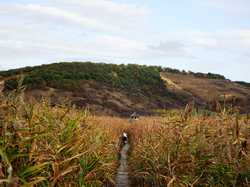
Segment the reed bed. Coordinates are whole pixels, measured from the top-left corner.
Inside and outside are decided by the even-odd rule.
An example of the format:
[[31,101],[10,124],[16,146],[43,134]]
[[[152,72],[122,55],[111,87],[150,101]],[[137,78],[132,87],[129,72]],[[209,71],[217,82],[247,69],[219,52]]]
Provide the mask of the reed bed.
[[84,187],[115,186],[114,180],[118,163],[118,154],[121,147],[119,139],[123,131],[128,133],[130,146],[128,162],[132,186],[164,186],[168,187],[197,186],[250,186],[250,120],[248,115],[240,115],[231,111],[223,110],[217,114],[197,113],[190,109],[163,112],[161,117],[142,117],[137,121],[131,122],[127,119],[104,116],[93,116],[86,110],[77,110],[66,105],[52,107],[45,99],[41,103],[31,104],[23,101],[22,90],[17,90],[8,96],[0,96],[0,186],[79,186]]
[[64,106],[52,107],[45,101],[38,104],[30,104],[23,102],[23,97],[15,93],[6,97],[1,97],[0,118],[0,186],[101,186],[105,185],[114,186],[114,177],[117,164],[117,146],[113,140],[116,139],[115,134],[108,128],[102,125],[89,114],[87,110],[81,111],[76,111],[70,107]]
[[166,113],[164,118],[153,123],[143,119],[143,124],[138,123],[134,125],[134,129],[132,148],[130,158],[131,174],[134,186],[189,186],[250,186],[250,156],[249,152],[250,134],[250,122],[246,116],[236,114],[228,113],[224,110],[223,112],[214,114],[207,116],[203,114],[191,114],[187,117],[183,118],[183,113],[179,112],[174,112]]

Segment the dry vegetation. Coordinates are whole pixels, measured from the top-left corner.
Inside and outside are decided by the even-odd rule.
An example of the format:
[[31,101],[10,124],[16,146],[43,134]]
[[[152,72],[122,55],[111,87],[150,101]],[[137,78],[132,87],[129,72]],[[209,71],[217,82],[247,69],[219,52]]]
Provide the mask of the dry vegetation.
[[249,87],[244,86],[234,82],[224,79],[209,79],[197,77],[193,75],[189,74],[172,73],[166,72],[162,72],[161,75],[163,79],[167,79],[171,81],[175,86],[172,90],[185,94],[193,96],[194,98],[202,100],[204,102],[211,101],[215,99],[220,99],[220,96],[227,95],[231,95],[238,99],[238,102],[243,101],[246,103],[248,98],[250,98],[250,92]]
[[246,116],[240,116],[225,113],[215,114],[211,116],[207,116],[200,114],[193,114],[185,119],[180,117],[184,115],[177,112],[167,114],[163,120],[153,122],[146,120],[135,126],[133,138],[133,148],[131,154],[130,161],[131,169],[133,173],[135,183],[143,183],[148,186],[240,186],[250,186],[250,164],[249,143],[250,134],[249,121]]
[[86,111],[81,111],[65,106],[50,107],[46,101],[33,105],[24,102],[22,98],[22,89],[13,92],[7,97],[1,97],[0,120],[0,186],[7,186],[11,184],[15,186],[93,186],[114,185],[114,178],[117,166],[117,154],[119,150],[119,137],[123,131],[127,131],[130,136],[131,147],[128,160],[133,186],[139,185],[150,186],[250,186],[250,156],[249,151],[250,127],[250,119],[246,116],[228,113],[225,109],[219,113],[196,113],[192,110],[180,111],[166,111],[163,117],[143,117],[132,124],[126,119],[111,117],[96,117],[91,115]]
[[117,139],[116,134],[108,127],[102,126],[85,111],[76,111],[65,106],[55,107],[51,107],[45,102],[35,105],[25,104],[22,100],[22,98],[16,91],[6,98],[1,98],[1,107],[0,112],[1,116],[0,127],[0,186],[8,186],[8,184],[15,186],[100,186],[106,184],[113,183],[113,178],[116,165],[116,146],[113,140]]

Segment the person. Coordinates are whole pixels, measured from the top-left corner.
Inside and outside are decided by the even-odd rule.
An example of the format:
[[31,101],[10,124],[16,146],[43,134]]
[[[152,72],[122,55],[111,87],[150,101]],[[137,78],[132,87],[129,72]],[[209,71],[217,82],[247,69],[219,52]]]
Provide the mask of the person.
[[128,134],[124,132],[123,132],[122,136],[122,140],[123,144],[127,144],[128,142]]
[[139,116],[136,112],[134,112],[130,115],[129,120],[130,124],[131,123],[136,120],[138,120]]
[[[136,120],[138,120],[139,116],[136,112],[134,112],[130,115],[129,120],[130,124],[131,123]],[[124,131],[122,134],[121,139],[121,140],[123,144],[127,144],[128,142],[128,133]]]

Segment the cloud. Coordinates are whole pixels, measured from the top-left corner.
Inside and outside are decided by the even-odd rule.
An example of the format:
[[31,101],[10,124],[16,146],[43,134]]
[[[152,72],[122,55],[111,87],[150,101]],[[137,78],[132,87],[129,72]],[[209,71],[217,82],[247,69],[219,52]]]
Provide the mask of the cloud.
[[[138,59],[142,60],[144,59],[171,58],[192,59],[203,58],[201,53],[206,53],[208,56],[218,54],[222,57],[227,54],[229,55],[234,54],[240,55],[241,54],[248,56],[249,55],[250,41],[250,30],[226,30],[215,33],[195,31],[191,31],[171,33],[166,33],[158,38],[155,38],[150,42],[146,40],[135,40],[129,37],[118,36],[111,34],[97,33],[90,35],[89,34],[80,36],[76,35],[74,38],[61,36],[56,31],[52,31],[47,36],[46,31],[47,28],[40,30],[40,33],[36,33],[37,27],[34,31],[32,27],[21,25],[15,25],[2,29],[0,32],[0,56],[4,59],[9,60],[18,58],[23,59],[31,58],[38,59],[52,59],[56,60],[65,58],[66,59],[80,59],[87,60],[88,58],[95,57],[106,60],[107,59],[124,59],[122,60]],[[43,33],[43,37],[39,37]]]
[[166,41],[158,43],[160,44],[154,45],[150,45],[148,46],[151,51],[157,54],[162,56],[175,57],[191,57],[191,56],[188,51],[188,47],[182,41],[176,40],[168,40]]
[[63,2],[69,5],[73,5],[80,6],[82,10],[87,11],[87,14],[99,17],[100,16],[104,16],[106,17],[108,15],[112,16],[114,15],[120,17],[134,17],[132,18],[143,17],[147,16],[150,14],[150,10],[148,8],[134,4],[122,3],[118,3],[113,1],[107,0],[70,0],[72,1],[64,0],[60,0],[60,2]]
[[36,1],[30,0],[28,4],[26,1],[13,2],[0,2],[0,56],[5,62],[4,67],[11,67],[13,63],[18,63],[17,66],[23,66],[18,64],[21,63],[28,64],[26,63],[48,62],[66,59],[71,60],[77,59],[81,60],[96,59],[129,59],[141,56],[145,53],[146,47],[145,43],[136,41],[128,37],[122,36],[130,33],[141,32],[150,13],[149,9],[145,7],[139,6],[133,3],[121,3],[105,0],[72,0]]
[[204,58],[204,53],[207,59],[208,59],[211,54],[216,59],[219,55],[221,59],[222,58],[235,56],[248,56],[250,47],[250,29],[244,29],[232,30],[228,29],[230,30],[225,30],[214,32],[187,31],[171,33],[165,33],[158,38],[158,42],[160,39],[160,42],[149,45],[149,48],[156,53],[162,56],[168,57],[189,58]]
[[6,12],[8,9],[10,13],[21,14],[21,16],[25,16],[25,15],[32,19],[33,21],[38,20],[42,20],[47,19],[48,23],[49,22],[53,21],[59,24],[58,19],[61,19],[61,21],[65,21],[67,23],[65,24],[70,23],[78,25],[88,29],[106,31],[114,30],[116,28],[112,27],[114,26],[106,25],[94,19],[89,18],[82,16],[79,14],[69,11],[55,7],[44,6],[37,4],[31,4],[23,5],[17,4],[19,5],[12,5],[7,7],[2,7],[2,9],[4,8]]
[[0,31],[0,54],[1,58],[7,61],[16,60],[18,57],[20,60],[30,58],[38,59],[42,59],[46,60],[46,58],[58,60],[64,58],[71,59],[69,58],[75,59],[73,58],[86,59],[97,56],[99,57],[108,59],[109,58],[125,58],[129,59],[142,57],[145,53],[146,47],[145,43],[122,37],[108,34],[101,34],[101,33],[89,35],[80,35],[73,36],[63,39],[64,35],[60,36],[56,31],[51,31],[50,34],[46,33],[46,29],[41,29],[39,33],[36,33],[37,28],[34,30],[28,26],[22,25],[13,25]]
[[109,0],[71,0],[73,1],[64,0],[65,4],[73,6],[74,9],[77,10],[83,14],[83,15],[97,19],[106,24],[118,26],[116,27],[120,29],[121,32],[124,29],[128,30],[132,29],[131,30],[140,28],[147,23],[149,17],[150,17],[151,13],[150,9],[144,6],[135,4],[135,3],[131,4],[127,3],[116,2]]
[[31,21],[46,21],[49,23],[53,22],[58,25],[59,24],[74,24],[82,27],[86,29],[97,31],[114,32],[122,32],[124,29],[128,31],[129,29],[139,28],[144,24],[147,17],[149,13],[149,10],[143,7],[138,7],[132,4],[116,3],[111,1],[103,0],[86,0],[82,1],[78,0],[74,0],[70,1],[62,0],[60,1],[56,0],[52,2],[38,3],[20,4],[22,3],[16,4],[18,3],[2,4],[0,7],[0,14],[13,14],[22,16]]
[[88,28],[92,28],[98,30],[98,29],[103,30],[107,30],[111,29],[112,31],[112,28],[105,25],[93,19],[84,17],[79,14],[61,9],[54,7],[42,6],[40,5],[30,4],[23,7],[25,11],[31,11],[34,13],[38,13],[46,15],[53,17],[56,17],[61,18],[67,21],[84,26]]

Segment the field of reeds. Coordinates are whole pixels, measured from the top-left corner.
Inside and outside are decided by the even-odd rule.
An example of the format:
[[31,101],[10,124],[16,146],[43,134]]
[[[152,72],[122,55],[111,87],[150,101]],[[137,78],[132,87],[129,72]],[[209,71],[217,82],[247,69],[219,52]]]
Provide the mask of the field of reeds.
[[136,125],[134,130],[131,154],[130,159],[130,164],[132,173],[132,181],[135,184],[144,184],[144,186],[197,186],[250,186],[250,145],[250,121],[247,116],[240,116],[236,114],[228,114],[226,111],[219,113],[207,115],[191,113],[189,117],[183,118],[183,113],[177,111],[175,112],[168,112],[165,117],[161,118],[160,121],[145,120]]
[[118,155],[120,149],[119,138],[123,131],[128,132],[130,147],[128,159],[131,186],[177,186],[250,186],[250,120],[248,115],[241,115],[224,109],[217,113],[197,112],[193,110],[175,111],[164,111],[161,116],[153,117],[142,117],[137,121],[131,123],[126,119],[116,117],[98,116],[93,116],[86,110],[77,110],[68,105],[52,106],[45,100],[40,103],[33,104],[27,103],[23,100],[22,89],[13,92],[7,96],[1,96],[0,101],[0,186],[79,186],[83,187],[94,186],[115,186],[115,178],[117,167],[119,166]]
[[45,101],[41,103],[32,105],[24,102],[22,97],[19,93],[13,92],[10,96],[1,98],[0,117],[0,186],[99,186],[112,184],[117,162],[117,148],[116,144],[117,134],[112,130],[103,126],[89,114],[86,110],[78,111],[66,106],[62,106],[52,107]]

